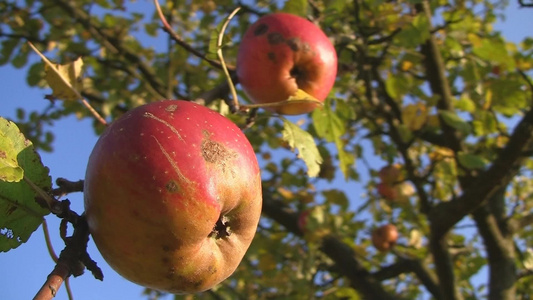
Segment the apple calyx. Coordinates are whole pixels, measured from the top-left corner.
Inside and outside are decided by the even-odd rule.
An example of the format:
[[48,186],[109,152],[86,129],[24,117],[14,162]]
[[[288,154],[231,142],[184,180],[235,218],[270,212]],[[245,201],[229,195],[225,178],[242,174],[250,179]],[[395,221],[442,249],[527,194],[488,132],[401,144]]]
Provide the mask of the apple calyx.
[[213,230],[209,235],[209,237],[214,237],[215,239],[219,239],[228,237],[232,234],[231,229],[228,218],[225,216],[221,216],[216,223],[213,229]]

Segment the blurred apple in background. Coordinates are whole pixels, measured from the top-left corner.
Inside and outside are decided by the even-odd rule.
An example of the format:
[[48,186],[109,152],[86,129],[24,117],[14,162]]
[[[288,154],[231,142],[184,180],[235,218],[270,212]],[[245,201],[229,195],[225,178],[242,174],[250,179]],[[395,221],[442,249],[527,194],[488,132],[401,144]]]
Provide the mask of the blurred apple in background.
[[399,235],[398,231],[395,225],[391,224],[387,224],[378,228],[373,231],[371,236],[373,245],[380,251],[384,252],[389,250],[395,245]]

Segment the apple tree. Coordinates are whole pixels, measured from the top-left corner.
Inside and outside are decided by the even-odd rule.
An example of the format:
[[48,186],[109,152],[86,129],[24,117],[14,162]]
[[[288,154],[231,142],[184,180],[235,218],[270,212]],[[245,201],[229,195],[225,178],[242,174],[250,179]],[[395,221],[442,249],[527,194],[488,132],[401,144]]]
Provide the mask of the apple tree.
[[[15,251],[42,223],[43,218],[61,218],[66,246],[52,274],[61,282],[72,275],[81,275],[85,268],[101,279],[99,268],[84,248],[91,237],[82,212],[73,212],[64,196],[83,189],[83,178],[51,178],[38,153],[55,149],[53,123],[69,116],[93,120],[94,132],[100,135],[109,124],[135,107],[163,99],[189,100],[219,112],[239,126],[250,141],[261,168],[263,202],[261,218],[251,246],[233,275],[207,292],[194,294],[199,299],[261,299],[272,298],[305,299],[530,299],[533,281],[532,206],[533,136],[533,37],[515,44],[493,28],[507,3],[487,0],[449,1],[335,1],[212,1],[162,1],[160,14],[150,1],[98,0],[0,1],[0,64],[26,68],[28,88],[42,89],[43,100],[50,103],[45,111],[21,109],[14,120],[0,119],[0,251]],[[239,47],[247,29],[262,16],[281,11],[304,17],[322,30],[332,43],[338,59],[335,82],[325,102],[309,113],[291,116],[281,115],[261,105],[254,105],[239,83],[237,60]],[[260,73],[258,86],[281,74],[266,71],[264,64],[246,65],[249,74]],[[304,72],[316,62],[307,60],[297,69],[302,78],[316,78]],[[145,289],[146,298],[172,297],[160,291]],[[246,43],[251,56],[265,50]],[[299,93],[295,99],[308,104],[315,100]],[[529,1],[517,1],[522,10],[531,10]],[[71,236],[66,236],[67,223],[76,228]],[[295,37],[309,29],[303,26],[295,30]],[[191,299],[193,295],[175,295],[174,299]],[[37,291],[42,283],[27,283]]]

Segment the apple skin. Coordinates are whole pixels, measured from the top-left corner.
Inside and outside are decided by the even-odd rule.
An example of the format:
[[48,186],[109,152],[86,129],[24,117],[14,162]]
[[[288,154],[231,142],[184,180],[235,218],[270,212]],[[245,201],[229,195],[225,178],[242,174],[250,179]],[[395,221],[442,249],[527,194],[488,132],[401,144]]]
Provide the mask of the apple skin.
[[221,115],[205,107],[186,101],[166,100],[141,106],[128,112],[109,126],[98,140],[89,159],[84,188],[85,209],[90,232],[101,254],[111,267],[128,280],[149,288],[172,293],[194,293],[209,289],[231,275],[241,261],[255,234],[262,207],[262,196],[260,172],[255,154],[247,139],[238,127]]
[[396,182],[400,179],[401,171],[401,166],[398,164],[392,164],[394,165],[389,165],[382,167],[378,173],[378,175],[382,182],[386,183],[387,184],[391,184],[398,183]]
[[[238,79],[243,89],[253,102],[263,104],[284,101],[301,89],[323,103],[334,84],[337,71],[337,57],[336,52],[331,42],[321,29],[311,22],[298,16],[286,13],[274,13],[260,18],[245,32],[238,50],[237,63],[237,73]],[[280,114],[293,115],[308,113],[319,105],[312,103],[296,103],[267,108]]]
[[395,225],[391,224],[387,224],[375,229],[372,233],[372,242],[374,246],[378,250],[383,252],[389,250],[395,245],[399,235],[398,231]]
[[395,187],[394,185],[388,184],[384,182],[381,182],[377,184],[377,189],[378,193],[386,199],[391,201],[395,201],[398,197],[398,191]]

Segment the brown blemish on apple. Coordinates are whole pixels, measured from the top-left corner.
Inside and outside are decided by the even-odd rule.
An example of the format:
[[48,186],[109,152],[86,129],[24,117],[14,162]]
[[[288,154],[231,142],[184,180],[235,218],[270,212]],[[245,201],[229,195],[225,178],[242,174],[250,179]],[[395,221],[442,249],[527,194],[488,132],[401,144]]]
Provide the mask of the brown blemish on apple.
[[274,62],[276,61],[276,57],[275,53],[271,52],[268,52],[267,55],[269,60],[273,61]]
[[202,156],[206,162],[215,164],[221,167],[224,172],[226,168],[227,161],[235,157],[237,154],[229,150],[222,144],[218,142],[214,141],[210,138],[210,134],[207,130],[203,130],[204,138],[201,145]]
[[177,183],[173,180],[170,180],[165,186],[166,190],[170,193],[175,193],[179,192],[179,187]]
[[269,33],[267,36],[268,43],[274,45],[276,45],[284,42],[284,38],[283,37],[280,33],[274,32],[273,33]]
[[286,42],[288,46],[289,46],[292,51],[297,52],[300,50],[302,44],[299,38],[291,38],[286,41]]
[[176,274],[176,270],[175,267],[171,266],[171,268],[170,266],[167,272],[166,277],[166,278],[171,279],[173,279]]
[[268,25],[264,24],[259,24],[253,32],[254,36],[257,36],[265,34],[268,30]]

